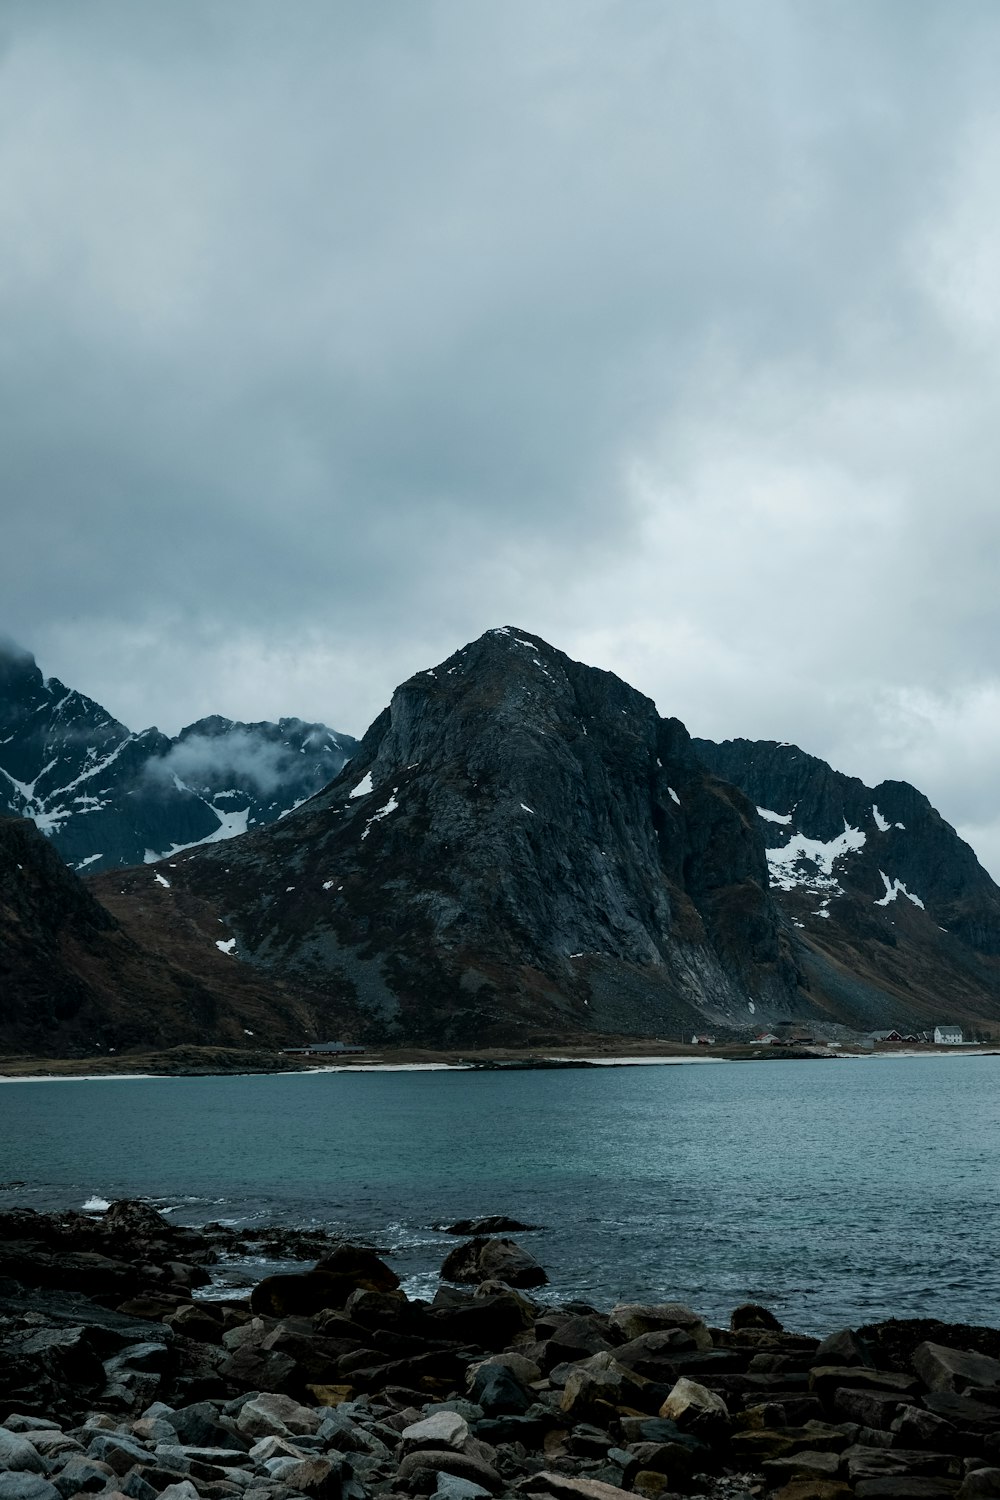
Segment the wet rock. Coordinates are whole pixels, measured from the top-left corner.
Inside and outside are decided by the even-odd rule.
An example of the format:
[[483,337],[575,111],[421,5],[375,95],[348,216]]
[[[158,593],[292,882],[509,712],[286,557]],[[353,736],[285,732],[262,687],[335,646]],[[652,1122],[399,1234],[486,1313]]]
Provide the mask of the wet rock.
[[399,1276],[369,1247],[344,1243],[338,1246],[331,1252],[316,1262],[316,1271],[347,1277],[353,1281],[355,1287],[384,1292],[395,1291],[399,1286]]
[[546,1284],[548,1280],[546,1272],[530,1253],[508,1238],[477,1238],[457,1247],[445,1258],[440,1273],[443,1279],[468,1284],[475,1284],[494,1279],[514,1288],[528,1288]]
[[90,1457],[108,1464],[119,1475],[124,1475],[134,1464],[148,1462],[150,1455],[145,1446],[136,1440],[119,1433],[98,1432],[90,1442],[87,1451]]
[[437,1231],[464,1237],[481,1236],[489,1236],[507,1233],[534,1231],[540,1229],[539,1225],[527,1224],[503,1215],[495,1215],[471,1219],[461,1219],[450,1225],[433,1225]]
[[774,1332],[783,1332],[782,1325],[770,1310],[758,1304],[748,1303],[734,1309],[730,1318],[730,1327],[731,1331],[762,1330]]
[[954,1451],[962,1436],[952,1424],[928,1411],[911,1405],[904,1405],[898,1409],[890,1424],[894,1443],[904,1448],[928,1447],[933,1449]]

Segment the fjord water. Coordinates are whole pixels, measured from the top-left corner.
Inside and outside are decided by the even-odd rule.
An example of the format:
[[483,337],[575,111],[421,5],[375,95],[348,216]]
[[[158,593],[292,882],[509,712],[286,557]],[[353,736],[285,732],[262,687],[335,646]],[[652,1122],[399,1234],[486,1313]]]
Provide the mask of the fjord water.
[[0,1207],[80,1207],[93,1198],[150,1195],[182,1222],[318,1225],[368,1238],[387,1251],[410,1293],[431,1295],[441,1258],[456,1241],[430,1228],[458,1217],[502,1212],[545,1227],[521,1238],[549,1270],[554,1299],[578,1297],[603,1307],[624,1299],[687,1301],[712,1320],[748,1299],[765,1302],[792,1328],[817,1332],[894,1315],[996,1324],[1000,1315],[1000,1057],[934,1057],[594,1069],[551,1072],[350,1072],[246,1077],[10,1083],[0,1087],[0,1177],[26,1184],[0,1192]]

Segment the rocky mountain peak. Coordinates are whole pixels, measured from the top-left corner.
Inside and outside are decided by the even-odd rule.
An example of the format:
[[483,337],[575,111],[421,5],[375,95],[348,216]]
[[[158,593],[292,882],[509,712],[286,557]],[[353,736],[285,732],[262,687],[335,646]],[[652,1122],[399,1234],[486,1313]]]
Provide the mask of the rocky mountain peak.
[[343,767],[355,744],[350,736],[336,735],[324,725],[294,720],[243,725],[217,715],[195,722],[171,740],[153,727],[135,735],[93,700],[52,678],[44,679],[32,655],[9,643],[0,647],[0,812],[30,818],[71,866],[88,872],[140,863],[209,840],[223,839],[280,817],[325,785]]
[[333,994],[352,997],[385,1034],[465,1036],[527,1024],[652,1031],[699,1023],[706,1012],[746,1020],[758,1007],[787,1008],[795,995],[796,972],[767,883],[763,844],[746,798],[705,773],[678,721],[660,719],[652,702],[613,675],[578,664],[531,633],[508,627],[488,632],[438,666],[416,674],[398,688],[340,776],[296,813],[213,856],[208,850],[181,861],[177,878],[227,915],[243,959],[323,978]]

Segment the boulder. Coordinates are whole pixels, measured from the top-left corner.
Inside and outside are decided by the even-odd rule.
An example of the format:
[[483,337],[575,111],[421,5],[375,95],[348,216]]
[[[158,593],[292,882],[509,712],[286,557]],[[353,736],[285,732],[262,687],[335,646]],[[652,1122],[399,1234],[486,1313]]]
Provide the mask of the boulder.
[[499,1474],[491,1464],[478,1457],[445,1449],[422,1449],[404,1456],[399,1467],[399,1479],[409,1481],[422,1470],[427,1470],[433,1475],[432,1488],[439,1484],[438,1473],[442,1472],[467,1480],[495,1494],[503,1488],[503,1482]]
[[60,1492],[51,1482],[40,1475],[23,1471],[0,1472],[0,1500],[61,1500]]
[[399,1278],[393,1270],[382,1261],[375,1251],[368,1247],[349,1244],[337,1245],[331,1253],[317,1261],[315,1269],[320,1272],[347,1277],[352,1280],[355,1287],[384,1292],[395,1291],[399,1286]]
[[532,1398],[514,1372],[503,1364],[480,1364],[472,1374],[469,1386],[469,1395],[472,1401],[480,1407],[487,1416],[525,1413],[532,1404]]
[[487,1500],[491,1492],[482,1486],[444,1472],[438,1472],[436,1479],[436,1488],[430,1500]]
[[609,1321],[611,1329],[617,1333],[621,1341],[632,1341],[645,1334],[678,1328],[688,1335],[695,1349],[709,1350],[713,1343],[711,1335],[703,1320],[691,1309],[680,1303],[659,1304],[618,1304],[612,1310]]
[[874,1367],[875,1361],[871,1348],[867,1341],[851,1329],[843,1329],[831,1334],[820,1343],[814,1354],[811,1363],[815,1365],[863,1366]]
[[510,1239],[477,1237],[449,1253],[442,1265],[440,1274],[443,1279],[466,1284],[478,1284],[493,1279],[511,1287],[526,1288],[547,1284],[548,1279],[546,1272],[530,1253]]
[[931,1391],[960,1394],[972,1387],[986,1388],[1000,1391],[1000,1360],[972,1351],[958,1350],[925,1341],[916,1348],[912,1357],[912,1367]]
[[12,1472],[45,1473],[47,1466],[35,1447],[24,1437],[0,1427],[0,1469]]
[[244,1402],[236,1419],[236,1425],[240,1433],[257,1438],[273,1435],[288,1439],[301,1434],[316,1434],[323,1417],[321,1409],[304,1407],[286,1394],[262,1393]]
[[782,1324],[769,1309],[754,1303],[746,1303],[734,1309],[730,1318],[730,1329],[735,1332],[746,1330],[760,1330],[774,1332],[783,1332]]
[[168,1413],[162,1420],[169,1425],[175,1435],[175,1440],[184,1445],[204,1447],[239,1447],[245,1450],[247,1446],[231,1421],[222,1419],[216,1406],[207,1400],[185,1406]]
[[470,1435],[469,1424],[456,1412],[439,1411],[403,1429],[400,1440],[406,1452],[421,1448],[446,1448],[462,1451]]
[[732,1425],[725,1401],[719,1396],[705,1387],[685,1377],[680,1377],[659,1410],[659,1416],[674,1421],[682,1430],[691,1431],[700,1436],[720,1435],[728,1431]]
[[488,1236],[509,1233],[537,1231],[541,1226],[524,1223],[504,1215],[493,1215],[470,1219],[461,1219],[448,1226],[438,1225],[432,1226],[440,1232],[462,1237],[481,1236]]
[[1000,1495],[1000,1468],[984,1468],[973,1471],[966,1475],[958,1491],[958,1500],[996,1500]]
[[631,1500],[629,1492],[608,1483],[584,1477],[571,1476],[549,1471],[541,1471],[522,1482],[520,1488],[528,1493],[546,1493],[553,1496],[558,1500]]

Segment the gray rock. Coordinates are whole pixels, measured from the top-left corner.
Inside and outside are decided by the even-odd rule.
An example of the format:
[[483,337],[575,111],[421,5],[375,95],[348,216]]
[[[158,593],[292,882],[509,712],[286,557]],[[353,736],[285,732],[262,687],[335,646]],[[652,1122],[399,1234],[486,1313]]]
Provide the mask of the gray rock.
[[931,1391],[961,1393],[972,1386],[1000,1390],[1000,1361],[972,1351],[958,1350],[926,1342],[917,1347],[912,1356],[912,1366]]
[[98,1432],[92,1439],[86,1451],[91,1458],[108,1463],[116,1474],[123,1475],[136,1463],[142,1464],[151,1462],[150,1452],[144,1445],[133,1438],[118,1433]]
[[59,1490],[50,1482],[41,1476],[23,1471],[0,1472],[0,1500],[62,1500]]
[[261,1393],[244,1404],[239,1413],[236,1424],[240,1432],[256,1438],[272,1435],[289,1438],[301,1433],[316,1434],[323,1419],[323,1411],[313,1408],[306,1408],[289,1396],[269,1393]]
[[274,1459],[285,1458],[299,1460],[306,1456],[302,1450],[284,1439],[275,1435],[271,1435],[258,1440],[250,1450],[248,1456],[255,1464],[265,1464]]
[[527,1411],[533,1399],[512,1371],[501,1365],[483,1364],[475,1372],[470,1387],[470,1397],[482,1409],[485,1415],[493,1416],[505,1413],[522,1414]]
[[432,1500],[489,1500],[490,1490],[468,1480],[440,1471],[437,1475],[437,1485]]
[[869,1344],[851,1329],[844,1329],[831,1334],[819,1344],[812,1359],[814,1365],[858,1366],[873,1367],[875,1363]]
[[442,1265],[441,1274],[443,1279],[469,1284],[477,1284],[492,1280],[498,1280],[507,1286],[528,1288],[546,1284],[548,1280],[546,1272],[533,1256],[512,1240],[505,1238],[486,1239],[476,1238],[450,1252]]
[[966,1475],[958,1491],[958,1500],[996,1500],[1000,1495],[1000,1468],[981,1468]]
[[116,1477],[109,1465],[91,1459],[84,1455],[73,1455],[52,1480],[62,1497],[66,1500],[79,1493],[99,1493],[108,1487],[109,1481],[114,1481]]
[[406,1449],[443,1447],[462,1450],[470,1435],[469,1425],[459,1414],[451,1412],[438,1412],[406,1427],[401,1434],[401,1441]]
[[48,1466],[33,1445],[25,1438],[4,1428],[0,1428],[0,1469],[11,1472],[34,1473],[42,1474],[46,1472]]
[[33,1431],[53,1430],[59,1424],[45,1418],[30,1416],[18,1413],[10,1413],[0,1425],[12,1433],[27,1433]]
[[691,1339],[694,1347],[701,1349],[712,1348],[712,1338],[703,1320],[691,1308],[679,1303],[658,1304],[617,1304],[610,1314],[610,1326],[627,1342],[646,1334],[672,1329],[682,1329]]
[[67,1434],[56,1428],[28,1433],[27,1439],[41,1456],[51,1465],[52,1461],[59,1457],[65,1457],[75,1453],[84,1453],[83,1445]]
[[201,1500],[198,1490],[189,1480],[184,1480],[168,1486],[160,1492],[160,1500]]
[[458,1414],[471,1424],[481,1420],[485,1415],[483,1408],[474,1402],[460,1398],[456,1398],[451,1400],[428,1403],[423,1408],[425,1415],[431,1415],[440,1411],[450,1411]]
[[469,1481],[485,1488],[493,1495],[504,1487],[500,1475],[492,1465],[472,1455],[444,1450],[419,1450],[404,1457],[399,1467],[399,1479],[408,1480],[422,1470],[428,1470],[437,1474],[444,1472]]

